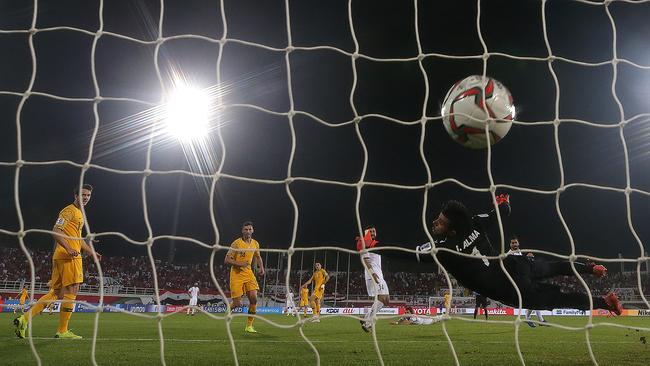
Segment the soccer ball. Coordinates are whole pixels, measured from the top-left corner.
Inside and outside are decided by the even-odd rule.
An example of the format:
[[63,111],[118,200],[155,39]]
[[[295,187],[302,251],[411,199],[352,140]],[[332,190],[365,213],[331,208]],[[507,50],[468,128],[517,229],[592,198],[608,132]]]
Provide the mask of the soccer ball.
[[[441,113],[443,120],[444,127],[453,140],[465,147],[475,149],[487,148],[487,140],[485,132],[485,123],[488,123],[489,139],[490,146],[497,143],[507,134],[512,125],[512,121],[515,116],[515,109],[512,96],[506,87],[500,82],[492,78],[478,75],[472,75],[454,84],[448,92],[444,100]],[[483,90],[485,90],[485,106],[482,99]]]

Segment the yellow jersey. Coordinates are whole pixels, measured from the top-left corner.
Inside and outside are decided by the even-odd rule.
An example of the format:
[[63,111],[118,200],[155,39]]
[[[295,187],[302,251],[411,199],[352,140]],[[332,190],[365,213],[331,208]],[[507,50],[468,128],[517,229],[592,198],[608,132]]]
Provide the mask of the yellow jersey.
[[302,289],[301,287],[300,295],[301,301],[307,301],[308,299],[308,293],[309,291],[307,287],[303,287]]
[[323,269],[314,272],[313,275],[313,280],[315,285],[315,289],[318,290],[320,289],[321,285],[323,285],[327,276],[327,272]]
[[20,294],[20,301],[23,302],[24,302],[28,294],[27,290],[25,289],[23,289]]
[[[242,261],[247,263],[249,265],[246,267],[241,267],[231,266],[231,275],[235,274],[238,275],[254,275],[251,267],[254,254],[259,252],[259,243],[255,239],[251,239],[250,243],[246,243],[242,238],[239,238],[231,244],[231,248],[227,254],[228,256],[232,256],[235,261]],[[241,249],[252,249],[250,250],[239,250]]]
[[[54,227],[63,231],[65,235],[72,237],[81,238],[78,240],[64,238],[70,247],[80,253],[81,253],[82,233],[84,222],[82,211],[73,204],[70,204],[63,209],[59,214]],[[57,244],[53,257],[53,259],[81,259],[81,256],[73,257],[68,254],[64,247]]]
[[444,297],[444,306],[447,308],[451,307],[450,306],[450,296],[449,294],[445,294]]

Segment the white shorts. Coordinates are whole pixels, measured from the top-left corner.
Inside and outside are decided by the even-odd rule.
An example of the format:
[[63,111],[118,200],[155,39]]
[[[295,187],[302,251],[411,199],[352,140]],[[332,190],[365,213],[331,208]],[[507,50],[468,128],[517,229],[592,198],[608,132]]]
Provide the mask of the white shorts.
[[191,298],[189,304],[191,306],[196,306],[197,304],[197,300],[199,299],[195,298]]
[[286,305],[287,308],[291,308],[295,307],[295,303],[293,301],[291,302],[287,302]]
[[378,279],[380,280],[378,284],[374,284],[376,283],[371,279],[366,279],[366,284],[368,295],[369,296],[373,297],[376,295],[389,295],[389,290],[387,285],[382,276]]

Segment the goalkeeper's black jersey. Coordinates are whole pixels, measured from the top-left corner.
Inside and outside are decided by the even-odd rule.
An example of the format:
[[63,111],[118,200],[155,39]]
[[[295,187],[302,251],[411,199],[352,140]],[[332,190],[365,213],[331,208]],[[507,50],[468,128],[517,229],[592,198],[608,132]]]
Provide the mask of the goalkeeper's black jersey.
[[[444,268],[464,286],[479,292],[488,282],[496,279],[494,275],[501,277],[504,273],[500,270],[498,260],[489,260],[484,256],[492,256],[496,255],[486,231],[487,227],[497,222],[495,210],[489,213],[476,215],[472,218],[472,229],[465,235],[445,238],[434,241],[437,248],[446,248],[454,251],[439,251],[437,257]],[[506,204],[499,207],[502,217],[507,217],[511,208]],[[469,258],[455,254],[460,253],[473,256]]]
[[488,236],[487,236],[484,223],[490,220],[493,213],[476,215],[472,219],[472,229],[466,235],[440,239],[435,241],[436,247],[441,247],[451,249],[461,253],[474,255],[475,256],[490,256],[495,254]]

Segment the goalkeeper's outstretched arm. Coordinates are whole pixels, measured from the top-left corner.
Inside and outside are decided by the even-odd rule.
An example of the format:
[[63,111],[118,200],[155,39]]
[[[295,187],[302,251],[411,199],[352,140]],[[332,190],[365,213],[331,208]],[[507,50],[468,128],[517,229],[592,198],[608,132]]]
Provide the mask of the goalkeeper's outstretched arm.
[[[495,198],[497,205],[499,209],[499,213],[502,219],[510,216],[511,210],[510,202],[510,198],[509,194],[498,194]],[[482,226],[487,228],[494,226],[498,224],[496,210],[492,209],[487,213],[479,214],[474,216],[473,219],[479,221]]]

